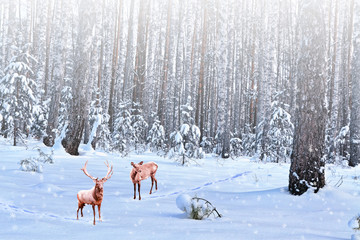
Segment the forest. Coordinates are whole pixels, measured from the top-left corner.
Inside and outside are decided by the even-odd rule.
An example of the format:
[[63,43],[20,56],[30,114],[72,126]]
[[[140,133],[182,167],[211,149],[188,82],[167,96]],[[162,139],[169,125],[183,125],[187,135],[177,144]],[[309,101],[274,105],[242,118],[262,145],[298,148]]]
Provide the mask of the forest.
[[[289,190],[294,194],[301,194],[311,186],[317,190],[325,184],[323,168],[326,162],[354,166],[360,162],[360,1],[320,0],[104,0],[28,0],[24,1],[0,0],[0,112],[1,128],[0,135],[12,141],[13,145],[24,144],[29,137],[37,138],[52,147],[59,140],[69,154],[77,156],[80,143],[87,144],[93,148],[119,152],[124,156],[133,151],[140,152],[148,150],[176,157],[183,164],[211,153],[223,157],[254,156],[265,162],[291,162]],[[307,179],[305,183],[298,179]]]

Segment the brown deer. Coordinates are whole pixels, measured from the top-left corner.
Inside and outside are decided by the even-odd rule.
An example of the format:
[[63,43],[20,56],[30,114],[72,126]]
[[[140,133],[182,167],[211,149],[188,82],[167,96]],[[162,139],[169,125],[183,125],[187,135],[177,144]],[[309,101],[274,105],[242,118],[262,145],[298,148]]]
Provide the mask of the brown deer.
[[108,168],[107,174],[104,178],[100,179],[92,177],[87,171],[86,169],[88,161],[86,161],[84,168],[80,169],[85,173],[85,175],[89,177],[94,181],[95,185],[92,189],[88,190],[83,190],[79,191],[77,195],[78,203],[77,215],[77,219],[79,219],[78,217],[79,209],[81,209],[81,217],[83,217],[83,208],[85,204],[92,205],[93,210],[94,218],[93,224],[95,225],[95,206],[98,205],[99,221],[102,221],[101,216],[101,206],[103,198],[103,184],[109,179],[110,179],[113,173],[113,166],[112,164],[110,168],[108,161],[105,164]]
[[130,173],[130,177],[134,185],[134,199],[136,199],[136,184],[138,184],[139,200],[141,200],[140,189],[141,185],[141,181],[147,179],[150,175],[152,182],[151,188],[150,190],[150,194],[152,193],[152,189],[155,181],[155,188],[157,191],[157,180],[155,177],[156,172],[158,168],[158,166],[156,163],[152,162],[147,163],[143,164],[143,160],[137,164],[130,162],[133,167]]

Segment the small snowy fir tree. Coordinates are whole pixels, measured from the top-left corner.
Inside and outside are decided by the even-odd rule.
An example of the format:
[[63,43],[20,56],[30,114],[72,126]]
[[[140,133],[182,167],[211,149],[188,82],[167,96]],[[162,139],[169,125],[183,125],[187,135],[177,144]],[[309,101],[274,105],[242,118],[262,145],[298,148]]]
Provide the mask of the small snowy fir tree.
[[61,92],[61,97],[59,113],[59,130],[64,128],[63,127],[67,124],[68,116],[70,115],[69,110],[71,109],[72,99],[73,98],[72,89],[70,86],[70,80],[67,78],[65,78],[65,80],[66,86],[64,86]]
[[231,138],[230,141],[230,154],[232,158],[234,157],[238,157],[242,155],[242,140],[239,138]]
[[48,102],[44,102],[43,104],[37,102],[33,107],[33,115],[34,119],[33,123],[31,127],[31,134],[34,138],[38,139],[42,139],[42,137],[46,135],[47,118],[47,114],[46,110],[47,108],[46,106]]
[[271,118],[269,125],[269,129],[266,137],[268,138],[267,144],[269,144],[264,148],[267,148],[267,156],[264,158],[268,161],[275,162],[287,162],[290,158],[293,140],[294,126],[291,121],[291,117],[289,113],[283,108],[279,100],[279,95],[277,94],[274,98],[271,108],[272,113]]
[[116,116],[114,123],[113,141],[113,145],[112,148],[120,152],[125,156],[129,153],[131,145],[134,145],[135,139],[135,132],[132,125],[132,120],[130,110],[130,104],[125,102],[124,102],[120,104],[120,105],[118,113]]
[[200,129],[194,124],[194,120],[191,115],[192,115],[193,109],[190,104],[192,99],[189,96],[186,105],[181,105],[181,120],[182,124],[179,131],[175,131],[170,135],[171,147],[169,153],[169,157],[171,158],[175,157],[177,161],[184,165],[191,162],[189,161],[191,160],[204,158],[204,153],[201,148],[199,143],[201,135]]
[[250,124],[246,124],[245,127],[244,132],[242,135],[242,143],[243,155],[248,156],[254,156],[255,152],[256,142],[256,136],[254,132],[253,133],[253,129]]
[[134,146],[135,150],[137,153],[141,153],[145,151],[146,145],[146,137],[148,129],[148,123],[147,123],[142,115],[141,106],[138,106],[140,105],[134,103],[131,111],[132,113],[131,117],[132,127],[134,131]]
[[214,144],[214,139],[211,137],[204,137],[203,136],[202,141],[200,145],[205,153],[211,153],[213,152]]
[[155,152],[161,153],[162,152],[165,150],[165,134],[164,127],[163,127],[158,119],[159,118],[156,118],[148,134],[148,136],[147,140],[149,143],[149,145],[150,151]]
[[111,135],[110,131],[108,127],[109,116],[102,108],[100,100],[96,100],[92,102],[90,109],[90,122],[91,128],[92,130],[89,139],[89,145],[90,143],[93,149],[99,148],[106,151],[110,150]]
[[337,136],[335,137],[334,142],[334,146],[333,148],[335,152],[334,154],[335,156],[335,163],[342,165],[348,165],[348,161],[350,160],[350,148],[349,150],[350,142],[350,130],[349,125],[348,125],[341,128]]
[[13,146],[17,145],[18,141],[24,142],[25,137],[28,135],[33,122],[33,108],[35,101],[35,96],[34,91],[36,88],[36,83],[31,77],[33,73],[30,67],[30,60],[36,61],[28,52],[28,47],[20,48],[12,46],[13,57],[11,59],[9,64],[5,69],[5,76],[1,79],[0,86],[0,95],[2,99],[2,106],[0,110],[5,119],[4,118],[2,129],[7,129],[3,133],[4,137],[9,137],[13,139]]
[[180,210],[185,212],[188,218],[197,220],[201,220],[211,217],[209,216],[214,216],[214,218],[221,218],[222,216],[217,210],[208,200],[201,198],[194,196],[196,197],[191,197],[190,195],[186,194],[180,194],[176,199],[176,204],[177,206]]

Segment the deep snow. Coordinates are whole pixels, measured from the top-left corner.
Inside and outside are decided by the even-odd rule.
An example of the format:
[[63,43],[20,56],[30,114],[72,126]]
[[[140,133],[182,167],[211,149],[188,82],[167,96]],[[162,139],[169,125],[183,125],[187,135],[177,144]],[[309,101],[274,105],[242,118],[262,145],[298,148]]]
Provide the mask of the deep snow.
[[[61,150],[54,151],[55,164],[44,164],[42,173],[21,172],[19,162],[23,159],[38,155],[36,146],[47,152],[51,151],[39,142],[31,141],[27,146],[13,147],[3,139],[0,139],[0,214],[0,239],[184,239],[350,239],[354,232],[347,223],[360,212],[360,167],[352,168],[330,165],[326,166],[327,186],[316,194],[309,192],[301,196],[292,196],[287,191],[289,164],[258,163],[245,157],[234,160],[224,160],[209,156],[200,162],[200,166],[180,166],[172,160],[148,152],[140,155],[132,154],[124,159],[118,155],[95,151],[80,150],[81,156],[69,156]],[[92,225],[92,209],[89,205],[84,207],[84,217],[76,221],[77,200],[76,195],[79,190],[92,188],[94,184],[81,170],[86,160],[90,160],[87,169],[94,177],[104,177],[107,170],[104,161],[109,160],[114,166],[114,175],[104,185],[104,198],[102,206],[102,223],[96,218],[96,226]],[[181,193],[204,198],[210,201],[224,217],[199,221],[188,219],[185,213],[176,206],[176,199]],[[156,175],[158,182],[158,190],[149,195],[151,179],[142,181],[142,200],[133,200],[133,186],[130,180],[131,161],[138,162],[154,161],[160,166]]]

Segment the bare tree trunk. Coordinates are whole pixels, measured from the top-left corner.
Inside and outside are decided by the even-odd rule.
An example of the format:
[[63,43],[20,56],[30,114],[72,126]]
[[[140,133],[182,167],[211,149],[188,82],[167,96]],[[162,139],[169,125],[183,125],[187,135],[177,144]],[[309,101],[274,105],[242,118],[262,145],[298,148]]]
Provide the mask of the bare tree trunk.
[[133,103],[137,103],[141,106],[143,103],[143,96],[145,81],[146,56],[146,23],[145,18],[146,16],[145,11],[145,7],[147,7],[147,1],[142,1],[139,5],[139,14],[137,34],[136,56],[135,59],[135,71],[133,84],[134,84],[133,90],[133,94],[132,99],[133,99]]
[[[354,49],[352,65],[352,90],[351,88],[352,94],[351,108],[350,129],[350,158],[349,165],[354,166],[358,165],[360,161],[360,18],[357,14],[354,19],[354,36],[353,45]],[[354,12],[360,12],[360,4],[357,0],[354,7]]]
[[52,5],[52,1],[48,1],[47,17],[46,34],[46,53],[45,64],[45,68],[44,72],[45,72],[44,86],[44,90],[43,99],[41,100],[45,100],[48,94],[49,73],[50,72],[49,68],[50,56],[50,52],[51,34],[52,16],[51,17],[52,12],[51,9]]
[[168,65],[169,61],[170,41],[171,18],[172,8],[172,0],[168,1],[167,17],[166,38],[165,45],[165,49],[163,67],[163,75],[160,92],[158,107],[158,115],[162,126],[163,124],[164,126],[166,110],[167,95],[168,75],[169,67]]
[[325,51],[324,42],[326,41],[325,36],[324,18],[321,4],[321,0],[312,1],[309,5],[306,0],[302,0],[299,17],[301,46],[302,51],[298,60],[298,82],[297,107],[294,144],[294,148],[291,157],[291,162],[289,178],[289,190],[291,194],[298,195],[302,194],[312,187],[315,193],[325,185],[325,175],[324,170],[325,162],[323,158],[324,150],[325,131],[327,111],[325,105],[325,98],[326,86],[324,70],[326,65],[325,60]]
[[[201,51],[201,58],[200,71],[198,88],[197,97],[196,109],[195,120],[195,124],[200,126],[199,127],[202,134],[203,132],[204,128],[204,95],[205,73],[205,62],[207,43],[207,8],[206,3],[207,2],[203,1],[203,5],[204,10],[203,17],[202,40]],[[201,133],[201,137],[200,142],[202,141],[202,135]]]
[[[116,32],[114,41],[113,52],[111,70],[111,78],[110,85],[109,102],[108,113],[110,118],[109,119],[109,127],[111,131],[113,130],[114,110],[114,96],[116,77],[116,73],[118,62],[118,58],[119,46],[121,27],[121,14],[122,0],[118,3],[119,5],[115,27],[116,28],[115,31]],[[134,0],[133,2],[132,0],[132,6],[133,4]]]
[[69,122],[65,138],[62,140],[62,144],[67,152],[72,155],[79,155],[78,148],[81,142],[85,125],[85,119],[87,119],[88,111],[88,104],[86,94],[90,90],[83,86],[88,86],[90,70],[89,68],[91,59],[91,49],[88,48],[88,42],[94,42],[88,38],[93,38],[92,33],[93,27],[95,23],[95,18],[93,17],[95,13],[94,8],[95,3],[94,0],[81,0],[79,8],[80,16],[78,28],[77,45],[75,56],[75,61],[73,85],[73,98]]

